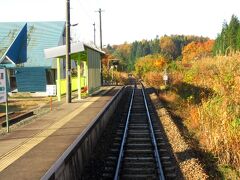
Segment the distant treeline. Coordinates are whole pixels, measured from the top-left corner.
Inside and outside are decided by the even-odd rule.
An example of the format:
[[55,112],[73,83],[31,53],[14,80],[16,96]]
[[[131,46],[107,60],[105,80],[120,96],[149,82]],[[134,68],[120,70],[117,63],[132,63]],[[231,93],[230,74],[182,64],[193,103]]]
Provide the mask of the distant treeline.
[[235,15],[232,15],[231,19],[229,23],[225,22],[223,24],[221,33],[219,34],[218,35],[215,41],[215,44],[213,49],[213,53],[216,55],[226,55],[231,52],[235,52],[239,50],[240,50],[240,23],[238,19]]
[[192,42],[204,42],[208,40],[209,40],[209,38],[194,36],[174,35],[168,36],[166,35],[159,38],[158,35],[155,39],[151,40],[134,41],[133,43],[125,43],[121,45],[114,45],[112,46],[108,45],[105,50],[114,57],[120,59],[122,68],[120,69],[129,70],[129,71],[133,70],[136,59],[152,54],[160,54],[170,60],[181,60],[182,58],[182,53],[183,47],[187,45]]

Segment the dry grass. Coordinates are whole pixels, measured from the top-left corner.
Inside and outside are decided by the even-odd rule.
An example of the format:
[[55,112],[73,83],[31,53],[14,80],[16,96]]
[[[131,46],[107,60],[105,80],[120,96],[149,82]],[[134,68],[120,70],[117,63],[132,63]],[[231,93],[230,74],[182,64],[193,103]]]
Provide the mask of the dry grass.
[[[27,111],[31,109],[37,108],[44,105],[49,102],[49,98],[47,97],[33,97],[31,98],[27,97],[11,98],[10,96],[8,104],[9,108],[9,112],[16,112],[23,111]],[[0,116],[3,115],[5,115],[5,103],[1,103],[0,106]]]
[[[211,152],[218,160],[219,166],[232,169],[236,169],[231,173],[224,176],[228,179],[233,179],[236,177],[240,178],[240,54],[236,54],[229,56],[219,56],[212,58],[207,58],[192,62],[190,66],[186,68],[179,64],[177,68],[171,70],[171,83],[169,89],[170,98],[166,98],[175,105],[175,107],[183,117],[185,123],[190,131],[194,133],[200,144],[207,152]],[[228,172],[222,169],[220,168],[223,173]],[[172,99],[174,93],[176,98]]]
[[201,136],[205,137],[205,143],[202,142],[202,145],[207,149],[212,152],[218,157],[221,164],[228,164],[234,167],[239,170],[240,168],[240,98],[240,83],[239,79],[240,75],[240,57],[239,53],[229,57],[217,57],[213,59],[204,59],[200,61],[193,65],[198,68],[200,73],[195,77],[192,83],[197,86],[206,87],[214,91],[215,95],[209,98],[203,100],[199,107],[199,111],[194,114],[200,117],[195,117],[200,125],[198,129]]

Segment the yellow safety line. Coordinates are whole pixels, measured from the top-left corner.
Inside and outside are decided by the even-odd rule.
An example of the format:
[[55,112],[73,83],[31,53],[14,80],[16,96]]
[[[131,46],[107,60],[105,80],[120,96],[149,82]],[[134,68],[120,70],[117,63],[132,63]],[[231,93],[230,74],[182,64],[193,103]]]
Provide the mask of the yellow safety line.
[[30,150],[48,137],[64,125],[81,112],[95,101],[101,97],[93,97],[93,101],[87,102],[86,102],[78,109],[69,114],[65,117],[63,118],[59,121],[53,124],[46,129],[32,137],[27,140],[22,144],[18,147],[13,150],[14,151],[8,152],[0,157],[0,172],[2,171],[15,161],[18,159]]

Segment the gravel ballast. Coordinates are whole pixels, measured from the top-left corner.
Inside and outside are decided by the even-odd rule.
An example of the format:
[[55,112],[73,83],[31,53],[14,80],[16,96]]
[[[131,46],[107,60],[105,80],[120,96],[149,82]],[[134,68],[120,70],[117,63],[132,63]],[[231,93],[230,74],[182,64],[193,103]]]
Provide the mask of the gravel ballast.
[[164,129],[169,140],[169,142],[173,150],[175,158],[179,164],[180,168],[185,179],[197,180],[202,179],[200,180],[208,179],[208,175],[204,172],[203,168],[198,159],[194,158],[191,153],[192,151],[190,147],[185,141],[180,132],[178,128],[173,121],[167,110],[163,106],[159,99],[155,93],[151,93],[150,97],[154,105],[158,115],[164,128]]

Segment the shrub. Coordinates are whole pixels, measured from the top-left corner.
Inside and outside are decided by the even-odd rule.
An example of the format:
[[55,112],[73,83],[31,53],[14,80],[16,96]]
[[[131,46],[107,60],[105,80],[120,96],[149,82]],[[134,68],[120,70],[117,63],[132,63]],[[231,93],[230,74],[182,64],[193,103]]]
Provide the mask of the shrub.
[[171,68],[171,75],[172,83],[170,87],[171,93],[175,93],[178,98],[176,101],[173,101],[174,107],[178,106],[178,109],[186,124],[190,131],[190,132],[194,132],[199,141],[201,146],[206,150],[214,154],[218,159],[219,164],[228,166],[239,171],[240,167],[240,155],[239,151],[240,147],[240,54],[236,54],[229,56],[219,56],[200,59],[199,61],[191,62],[191,66],[185,67],[179,64],[178,67]]

